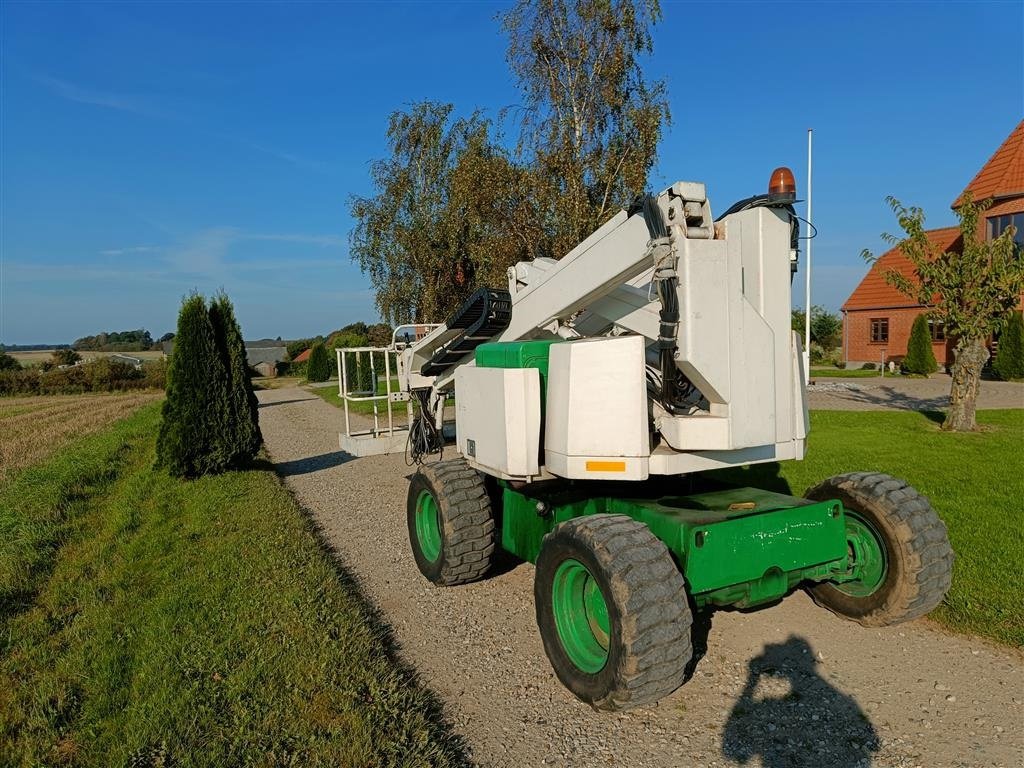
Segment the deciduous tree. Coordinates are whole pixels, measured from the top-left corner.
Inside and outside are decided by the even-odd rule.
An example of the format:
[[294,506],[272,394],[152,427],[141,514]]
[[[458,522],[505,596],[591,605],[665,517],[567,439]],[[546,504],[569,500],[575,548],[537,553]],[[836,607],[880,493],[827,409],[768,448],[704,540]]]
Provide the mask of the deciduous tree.
[[352,255],[373,283],[380,315],[391,323],[440,322],[480,285],[504,286],[507,268],[517,261],[542,256],[560,258],[645,189],[662,128],[669,116],[663,83],[646,81],[639,60],[651,52],[650,26],[661,16],[657,0],[521,0],[500,18],[509,40],[508,61],[521,89],[520,136],[514,150],[506,147],[490,122],[479,111],[458,119],[453,105],[425,102],[391,115],[387,132],[391,156],[370,165],[375,194],[351,200],[351,212],[356,224],[350,236]]
[[544,235],[542,255],[560,258],[645,189],[663,127],[670,118],[663,81],[647,81],[641,67],[641,59],[652,52],[651,26],[661,18],[658,0],[520,0],[500,18],[509,40],[507,60],[524,96],[519,152],[530,170],[530,201]]
[[[998,238],[987,242],[978,237],[978,218],[986,206],[975,204],[968,192],[957,209],[962,249],[941,251],[929,239],[924,228],[925,216],[922,208],[905,207],[893,197],[887,198],[903,231],[903,236],[883,235],[886,240],[899,248],[913,265],[914,275],[907,275],[893,269],[885,271],[885,281],[924,306],[930,306],[933,318],[944,323],[947,336],[956,339],[949,409],[942,428],[949,430],[966,431],[976,429],[976,401],[982,369],[990,356],[985,340],[1003,326],[1018,303],[1024,286],[1024,262],[1013,243],[1014,228],[1010,227]],[[873,259],[870,252],[864,251],[866,258]]]

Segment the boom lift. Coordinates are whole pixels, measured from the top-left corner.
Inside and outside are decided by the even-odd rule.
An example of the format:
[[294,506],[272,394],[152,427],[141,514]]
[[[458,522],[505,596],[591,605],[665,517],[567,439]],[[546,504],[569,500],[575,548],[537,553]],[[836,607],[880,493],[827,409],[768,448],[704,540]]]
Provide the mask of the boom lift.
[[420,404],[407,441],[415,458],[442,451],[445,401],[454,391],[457,458],[421,464],[408,492],[408,528],[415,561],[425,577],[439,586],[462,584],[485,576],[499,548],[535,564],[536,615],[545,650],[558,677],[577,697],[599,709],[618,710],[652,703],[682,685],[692,654],[692,612],[713,606],[755,607],[776,602],[797,586],[806,586],[815,601],[839,615],[875,627],[920,617],[938,604],[949,588],[953,557],[944,526],[927,501],[905,482],[879,473],[856,472],[827,479],[799,498],[764,488],[728,486],[702,478],[705,471],[803,458],[809,422],[799,337],[791,331],[791,276],[796,267],[798,235],[793,174],[782,167],[773,173],[767,194],[747,198],[715,221],[703,183],[681,182],[615,216],[560,260],[541,258],[508,269],[508,290],[480,289],[451,318],[414,343],[396,346],[400,390]]

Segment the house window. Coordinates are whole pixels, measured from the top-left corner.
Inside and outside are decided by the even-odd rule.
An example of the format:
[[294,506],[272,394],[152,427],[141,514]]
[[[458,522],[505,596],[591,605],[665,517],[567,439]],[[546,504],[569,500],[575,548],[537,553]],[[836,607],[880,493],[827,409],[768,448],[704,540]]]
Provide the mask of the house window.
[[939,320],[928,319],[929,332],[932,342],[942,342],[946,340],[944,322]]
[[871,342],[876,343],[881,343],[888,342],[889,334],[889,322],[888,318],[874,318],[870,320]]
[[1007,229],[1011,226],[1015,227],[1014,241],[1019,247],[1024,248],[1024,213],[1016,213],[998,216],[994,216],[987,219],[988,223],[988,239],[993,240],[997,238]]

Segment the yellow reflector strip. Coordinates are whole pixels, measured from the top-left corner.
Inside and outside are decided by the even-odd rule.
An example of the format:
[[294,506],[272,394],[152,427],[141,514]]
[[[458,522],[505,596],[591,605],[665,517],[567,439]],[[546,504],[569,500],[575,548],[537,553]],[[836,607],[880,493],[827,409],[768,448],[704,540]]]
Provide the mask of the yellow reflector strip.
[[626,463],[623,461],[586,461],[586,470],[594,472],[626,472]]

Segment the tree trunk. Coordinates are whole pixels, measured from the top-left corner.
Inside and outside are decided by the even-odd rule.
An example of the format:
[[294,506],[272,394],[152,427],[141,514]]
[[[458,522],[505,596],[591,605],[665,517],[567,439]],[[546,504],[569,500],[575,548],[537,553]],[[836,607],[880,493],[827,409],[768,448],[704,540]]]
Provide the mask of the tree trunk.
[[952,383],[949,410],[941,429],[953,431],[972,431],[976,429],[976,404],[982,368],[990,356],[983,338],[960,340],[955,350],[955,357],[952,369]]

